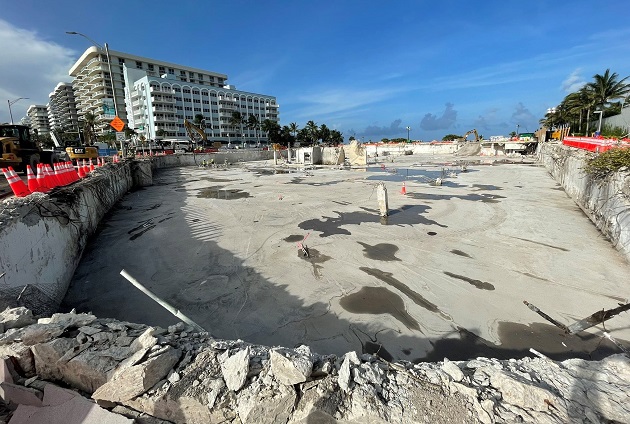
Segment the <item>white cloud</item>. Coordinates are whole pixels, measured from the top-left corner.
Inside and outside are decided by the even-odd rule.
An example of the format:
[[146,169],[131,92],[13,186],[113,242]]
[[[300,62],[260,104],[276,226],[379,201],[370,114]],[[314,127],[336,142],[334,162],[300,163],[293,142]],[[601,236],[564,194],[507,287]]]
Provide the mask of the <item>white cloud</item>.
[[29,98],[15,103],[12,107],[14,121],[19,121],[24,115],[30,104],[48,104],[48,95],[59,82],[71,82],[68,71],[77,58],[77,52],[52,42],[45,40],[36,32],[16,27],[0,18],[0,74],[0,98],[3,102],[0,106],[0,122],[8,122],[10,118],[6,101],[24,97]]
[[585,79],[580,74],[582,68],[577,68],[563,81],[561,86],[563,90],[567,93],[572,93],[577,91],[585,85],[586,83]]

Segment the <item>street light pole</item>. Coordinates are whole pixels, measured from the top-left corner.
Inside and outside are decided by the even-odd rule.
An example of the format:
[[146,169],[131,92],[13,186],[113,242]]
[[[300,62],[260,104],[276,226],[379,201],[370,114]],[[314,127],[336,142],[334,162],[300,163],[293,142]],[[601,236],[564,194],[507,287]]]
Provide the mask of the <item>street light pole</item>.
[[14,124],[11,106],[20,100],[25,99],[30,99],[28,98],[21,97],[13,101],[7,100],[10,114],[11,124]]
[[[109,76],[110,83],[112,88],[114,108],[116,116],[118,117],[118,107],[115,87],[114,83],[112,70],[111,59],[109,51],[108,44],[104,42],[104,48],[100,44],[96,42],[85,34],[73,31],[66,31],[66,34],[73,35],[78,35],[83,37],[89,41],[100,49],[105,51],[106,56],[108,64]],[[127,156],[126,155],[125,143],[123,141],[121,144],[123,157]]]
[[406,128],[408,135],[407,139],[407,143],[411,142],[410,141],[410,133],[409,135],[411,128],[412,127],[407,126]]
[[599,110],[601,111],[595,111],[592,113],[598,113],[600,115],[599,118],[598,124],[598,128],[597,133],[601,135],[601,129],[602,121],[603,111]]

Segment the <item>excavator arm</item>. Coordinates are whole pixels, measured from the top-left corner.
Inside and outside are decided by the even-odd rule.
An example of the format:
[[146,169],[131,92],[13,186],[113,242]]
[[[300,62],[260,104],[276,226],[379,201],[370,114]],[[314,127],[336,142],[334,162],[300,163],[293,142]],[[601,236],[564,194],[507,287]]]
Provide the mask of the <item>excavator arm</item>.
[[479,142],[480,140],[480,138],[476,129],[472,129],[464,134],[462,141],[467,141],[467,136],[471,134],[474,134],[475,138],[475,142]]
[[205,132],[201,129],[186,119],[184,121],[184,125],[186,129],[188,136],[192,142],[196,144],[200,143],[205,146],[207,143],[207,136]]

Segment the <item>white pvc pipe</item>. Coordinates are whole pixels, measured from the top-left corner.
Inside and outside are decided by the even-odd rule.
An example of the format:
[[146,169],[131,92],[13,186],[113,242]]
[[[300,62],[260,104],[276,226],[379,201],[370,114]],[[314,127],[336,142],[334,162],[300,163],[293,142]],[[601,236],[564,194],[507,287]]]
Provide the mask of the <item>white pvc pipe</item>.
[[165,301],[161,299],[156,295],[140,283],[125,270],[124,269],[119,273],[137,288],[148,296],[171,313],[176,317],[185,323],[195,328],[199,332],[206,332],[206,330],[202,327],[189,318],[180,311],[169,304]]

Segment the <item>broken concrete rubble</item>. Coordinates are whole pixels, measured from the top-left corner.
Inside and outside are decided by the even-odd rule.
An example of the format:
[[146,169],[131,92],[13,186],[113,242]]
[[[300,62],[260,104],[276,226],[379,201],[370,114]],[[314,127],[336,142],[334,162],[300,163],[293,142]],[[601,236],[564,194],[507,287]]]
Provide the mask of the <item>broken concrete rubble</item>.
[[[630,389],[630,360],[620,354],[596,362],[574,359],[561,362],[540,358],[503,361],[485,358],[456,362],[447,360],[437,363],[390,363],[373,355],[350,352],[340,358],[315,354],[305,345],[295,349],[272,348],[236,341],[211,339],[207,333],[194,333],[184,326],[174,326],[173,331],[97,318],[86,324],[81,314],[71,313],[17,329],[21,336],[38,332],[43,339],[29,347],[17,338],[6,338],[4,348],[0,396],[16,410],[10,423],[21,423],[34,417],[52,424],[63,404],[73,418],[83,414],[94,422],[133,422],[160,423],[166,421],[179,423],[234,422],[260,423],[275,422],[289,423],[328,422],[365,423],[418,422],[446,423],[451,422],[521,422],[554,423],[625,422],[630,414],[627,394]],[[33,354],[34,366],[26,371],[14,355],[25,356],[24,348]],[[61,392],[50,382],[62,381],[76,390]],[[83,397],[77,390],[99,400],[100,406]],[[59,402],[51,404],[48,394],[58,393]],[[64,327],[62,334],[43,329]],[[97,334],[106,334],[97,340],[92,337]]]

